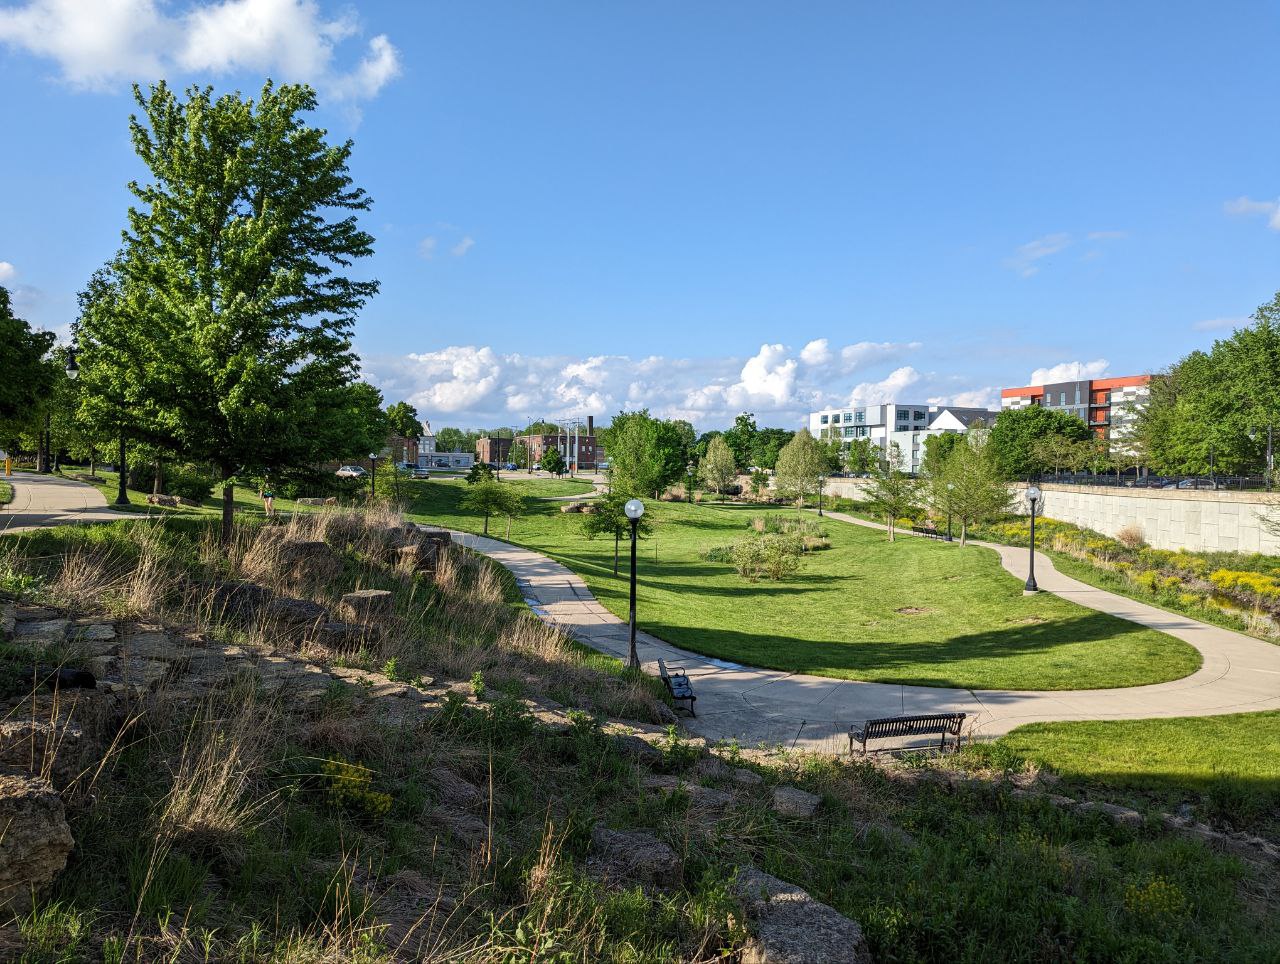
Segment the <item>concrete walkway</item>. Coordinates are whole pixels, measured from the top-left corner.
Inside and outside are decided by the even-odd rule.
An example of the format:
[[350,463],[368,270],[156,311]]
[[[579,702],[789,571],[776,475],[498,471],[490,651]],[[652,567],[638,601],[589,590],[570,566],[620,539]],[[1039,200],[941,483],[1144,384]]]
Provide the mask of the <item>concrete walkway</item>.
[[[867,719],[894,715],[961,711],[969,714],[973,735],[997,737],[1024,723],[1038,721],[1196,716],[1280,709],[1280,647],[1234,632],[1188,619],[1078,582],[1056,571],[1047,556],[1036,554],[1038,586],[1079,604],[1185,639],[1204,656],[1199,671],[1180,680],[1146,686],[1106,690],[1050,691],[992,691],[849,681],[742,666],[683,650],[641,631],[638,635],[638,651],[647,671],[656,674],[656,659],[685,668],[695,687],[698,717],[688,722],[689,728],[710,739],[738,740],[744,747],[766,742],[825,752],[848,752],[848,726]],[[594,649],[627,659],[628,626],[596,600],[581,578],[562,565],[537,552],[468,533],[453,532],[455,540],[490,557],[512,571],[533,611]],[[1026,577],[1027,551],[993,545],[1006,569],[1021,581]],[[876,524],[837,513],[827,513],[829,519],[876,528]],[[954,544],[937,543],[937,551],[952,551]]]
[[7,506],[0,506],[0,533],[23,531],[42,527],[69,524],[144,518],[144,515],[120,512],[110,509],[104,496],[98,489],[90,485],[58,476],[19,472],[10,477],[0,477],[14,487],[14,500]]

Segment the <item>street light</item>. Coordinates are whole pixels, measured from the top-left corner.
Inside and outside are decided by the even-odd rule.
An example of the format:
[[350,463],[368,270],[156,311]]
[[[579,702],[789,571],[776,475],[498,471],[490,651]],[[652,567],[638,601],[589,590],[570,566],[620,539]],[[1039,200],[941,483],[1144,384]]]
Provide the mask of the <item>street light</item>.
[[818,494],[819,498],[818,515],[819,517],[823,517],[824,513],[823,508],[823,490],[826,479],[825,475],[820,474],[818,477]]
[[947,494],[947,529],[946,542],[953,542],[952,529],[952,493],[954,489],[954,483],[949,482],[946,486]]
[[[1264,481],[1266,491],[1271,491],[1274,471],[1273,426],[1269,423],[1266,430],[1267,434],[1267,440],[1265,477]],[[1257,435],[1257,431],[1250,431],[1248,434],[1251,440],[1256,440]]]
[[370,500],[376,499],[376,453],[370,453],[369,458],[371,465],[371,489]]
[[1029,573],[1024,588],[1025,592],[1038,592],[1034,571],[1035,551],[1035,521],[1037,510],[1037,504],[1043,494],[1037,485],[1031,484],[1026,491],[1026,497],[1030,507],[1031,524],[1030,529],[1029,562]]
[[638,499],[632,499],[624,504],[624,512],[630,523],[631,536],[630,551],[629,625],[629,666],[634,669],[639,669],[640,665],[636,645],[636,614],[637,556],[638,524],[645,511],[644,503]]
[[687,465],[687,474],[688,482],[686,495],[688,503],[692,504],[694,499],[694,491],[696,467],[696,463],[691,459]]

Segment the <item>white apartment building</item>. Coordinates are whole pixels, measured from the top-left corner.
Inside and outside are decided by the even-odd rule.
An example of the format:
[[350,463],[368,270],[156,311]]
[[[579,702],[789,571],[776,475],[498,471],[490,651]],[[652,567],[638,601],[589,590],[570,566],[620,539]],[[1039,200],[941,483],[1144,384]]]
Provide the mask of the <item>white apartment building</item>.
[[809,414],[809,432],[816,438],[841,440],[870,439],[886,455],[895,443],[902,453],[902,471],[918,473],[924,457],[924,441],[929,435],[967,431],[976,420],[988,428],[999,413],[985,409],[895,402],[876,405],[835,409]]

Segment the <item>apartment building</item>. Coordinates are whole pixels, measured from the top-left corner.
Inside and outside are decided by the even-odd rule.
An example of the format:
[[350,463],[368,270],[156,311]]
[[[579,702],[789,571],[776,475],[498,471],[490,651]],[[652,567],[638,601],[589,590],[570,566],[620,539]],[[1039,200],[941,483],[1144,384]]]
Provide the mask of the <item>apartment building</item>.
[[1002,389],[1001,410],[1017,410],[1035,405],[1071,413],[1085,421],[1097,436],[1123,445],[1124,439],[1133,433],[1137,418],[1149,396],[1150,375],[1135,375]]
[[852,407],[809,413],[809,433],[820,439],[838,439],[845,442],[867,438],[881,449],[885,456],[896,443],[902,456],[902,470],[918,474],[924,457],[924,441],[929,435],[966,431],[976,423],[988,428],[999,413],[979,408],[931,405],[924,403],[887,402],[879,405]]

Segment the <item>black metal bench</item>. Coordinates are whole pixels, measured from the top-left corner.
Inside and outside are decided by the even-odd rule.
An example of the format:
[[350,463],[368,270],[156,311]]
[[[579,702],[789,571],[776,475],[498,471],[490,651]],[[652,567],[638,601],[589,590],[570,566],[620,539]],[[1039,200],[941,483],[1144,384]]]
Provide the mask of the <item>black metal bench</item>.
[[945,749],[947,736],[954,736],[958,747],[966,713],[951,713],[883,718],[866,721],[862,728],[851,727],[849,732],[850,750],[852,755],[855,742],[860,743],[863,755],[867,755],[867,744],[868,740],[896,737],[940,734],[939,750]]
[[926,536],[930,538],[938,539],[942,537],[936,528],[929,526],[912,526],[911,530],[913,534]]
[[688,705],[688,710],[691,716],[696,717],[694,706],[696,699],[692,686],[685,672],[679,667],[674,668],[674,673],[669,672],[663,660],[658,658],[659,674],[673,700],[677,702],[685,701]]

